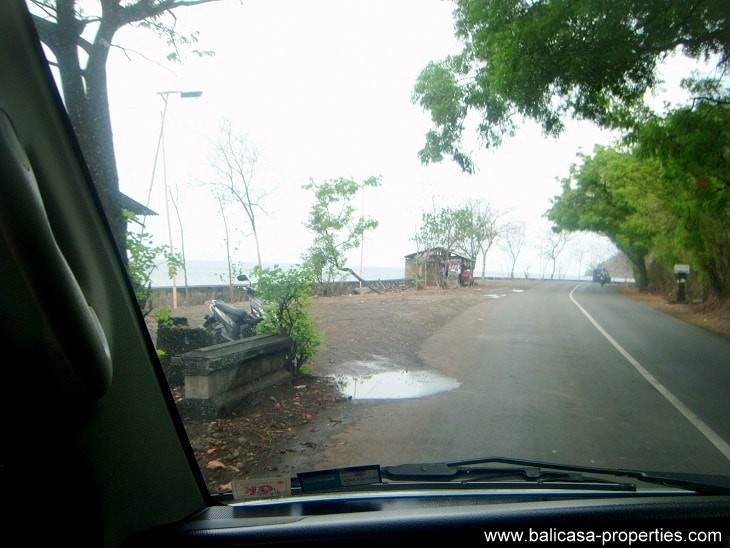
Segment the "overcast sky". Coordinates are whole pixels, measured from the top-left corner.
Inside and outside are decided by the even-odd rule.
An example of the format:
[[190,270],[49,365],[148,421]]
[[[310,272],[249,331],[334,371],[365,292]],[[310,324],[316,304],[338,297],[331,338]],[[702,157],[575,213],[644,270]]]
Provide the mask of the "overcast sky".
[[[248,0],[242,3],[226,0],[177,12],[180,30],[200,30],[198,47],[216,52],[213,57],[187,57],[184,65],[164,62],[166,48],[148,32],[127,29],[118,34],[116,42],[130,51],[114,50],[109,62],[110,98],[122,191],[145,204],[150,187],[163,102],[157,92],[166,90],[203,91],[199,99],[170,98],[165,125],[165,164],[168,183],[179,188],[187,259],[224,260],[223,226],[210,191],[200,184],[211,180],[210,139],[215,138],[223,116],[230,118],[236,131],[245,133],[261,154],[253,181],[270,192],[259,220],[264,262],[296,263],[312,238],[303,226],[312,199],[301,187],[311,178],[317,181],[342,176],[360,179],[373,175],[382,175],[382,187],[365,193],[364,212],[377,218],[381,226],[365,239],[364,263],[374,266],[402,266],[404,255],[416,249],[412,239],[423,211],[436,204],[457,205],[468,197],[486,199],[513,219],[527,222],[532,241],[518,267],[536,273],[541,265],[533,244],[548,225],[542,216],[579,151],[589,152],[596,143],[609,144],[614,136],[591,125],[571,122],[560,140],[544,139],[534,125],[528,124],[496,151],[476,151],[477,175],[464,175],[451,161],[423,167],[416,158],[430,124],[428,115],[410,102],[414,80],[427,63],[460,50],[452,32],[451,3],[439,0],[299,1]],[[148,223],[159,242],[168,241],[163,186],[163,165],[158,163],[149,206],[161,215]],[[253,238],[241,237],[235,261],[253,263],[256,257]],[[506,262],[497,249],[488,260],[488,270],[504,270]],[[593,243],[596,253],[608,253],[606,244]],[[173,220],[174,242],[179,247],[177,221]],[[357,269],[361,254],[356,252],[350,266]]]

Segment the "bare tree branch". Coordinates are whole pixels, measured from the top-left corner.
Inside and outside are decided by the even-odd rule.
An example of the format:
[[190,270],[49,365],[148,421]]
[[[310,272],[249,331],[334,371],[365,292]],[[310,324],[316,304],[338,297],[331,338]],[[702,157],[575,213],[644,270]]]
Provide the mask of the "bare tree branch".
[[140,0],[139,2],[120,8],[116,0],[102,0],[102,5],[119,9],[119,18],[120,26],[157,17],[164,13],[180,7],[189,7],[202,4],[214,2],[219,0],[164,0],[156,2],[155,0]]
[[258,265],[262,266],[261,254],[258,230],[256,220],[258,211],[263,212],[259,204],[267,194],[263,189],[254,184],[254,174],[259,158],[259,152],[248,140],[245,135],[236,134],[229,120],[224,119],[221,124],[220,134],[216,140],[212,142],[213,153],[210,162],[218,175],[218,179],[211,184],[220,190],[222,194],[227,196],[241,206],[247,219],[256,243]]

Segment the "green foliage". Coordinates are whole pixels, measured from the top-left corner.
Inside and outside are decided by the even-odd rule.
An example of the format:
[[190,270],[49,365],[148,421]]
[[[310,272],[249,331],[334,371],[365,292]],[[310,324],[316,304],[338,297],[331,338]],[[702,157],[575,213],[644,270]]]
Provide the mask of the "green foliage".
[[[188,34],[183,34],[177,30],[176,18],[170,8],[169,12],[163,11],[137,23],[138,27],[152,30],[158,37],[162,38],[170,49],[166,56],[167,60],[173,62],[182,62],[184,58],[184,50],[189,52],[196,57],[211,57],[215,55],[215,52],[211,50],[200,50],[195,47],[199,41],[200,31],[193,31]],[[175,6],[175,2],[169,2],[171,8]]]
[[480,252],[482,256],[482,276],[486,269],[486,258],[487,254],[499,236],[503,227],[499,226],[501,214],[494,211],[487,201],[470,200],[465,204],[467,221],[464,240],[462,246],[462,250],[464,254],[475,259]]
[[[249,263],[231,260],[229,255],[227,272],[223,273],[218,272],[213,275],[224,285],[227,286],[228,294],[228,300],[232,302],[240,299],[240,291],[235,288],[240,283],[237,279],[237,276],[243,273],[248,273],[250,269]],[[238,248],[234,248],[232,251],[238,251]]]
[[[715,81],[688,81],[686,85],[697,95],[691,104],[671,109],[665,115],[648,117],[626,136],[624,149],[597,147],[592,157],[583,156],[581,165],[572,167],[570,177],[563,181],[562,194],[555,198],[547,215],[558,227],[568,230],[588,230],[605,234],[628,256],[634,266],[636,279],[642,286],[650,283],[645,262],[647,257],[654,257],[667,271],[675,263],[689,263],[693,269],[693,283],[721,296],[730,295],[730,94]],[[655,269],[658,277],[665,275],[659,269]]]
[[376,187],[380,185],[380,177],[371,176],[360,182],[341,177],[317,183],[312,180],[302,188],[313,191],[315,200],[304,226],[314,233],[314,241],[303,257],[310,269],[315,282],[319,284],[331,284],[341,276],[341,270],[345,265],[348,251],[355,249],[361,244],[364,233],[378,227],[378,220],[363,216],[356,217],[356,208],[353,204],[359,193],[368,187]]
[[430,63],[421,73],[415,85],[412,98],[413,102],[430,111],[433,123],[436,128],[429,131],[426,136],[426,146],[417,154],[422,163],[439,162],[443,160],[443,155],[447,154],[453,157],[465,172],[473,172],[474,167],[470,159],[458,149],[457,145],[464,127],[464,119],[466,114],[465,93],[459,85],[452,63],[448,60],[441,63]]
[[157,320],[159,325],[174,326],[174,321],[171,316],[172,310],[168,307],[163,307],[156,310],[153,315]]
[[654,159],[657,165],[656,173],[647,188],[660,203],[665,216],[673,221],[666,224],[656,241],[656,249],[658,256],[668,262],[672,261],[693,263],[695,277],[702,277],[711,290],[720,295],[730,295],[730,92],[722,89],[717,81],[689,81],[685,84],[698,94],[691,105],[675,108],[663,116],[654,116],[645,121],[626,139],[634,145],[638,157]]
[[[172,253],[167,245],[155,245],[152,237],[141,225],[138,231],[128,229],[126,239],[127,259],[127,268],[140,309],[145,316],[152,311],[151,292],[151,277],[160,260],[165,261],[168,266],[168,273],[170,277],[174,276],[182,264],[181,256],[177,253]],[[128,222],[135,222],[137,217],[132,213],[126,210],[124,214]]]
[[441,247],[450,252],[455,251],[473,259],[481,252],[485,256],[498,236],[499,230],[497,224],[498,216],[487,203],[471,200],[456,208],[446,207],[422,214],[421,223],[414,238],[420,249],[426,249],[436,247]]
[[562,194],[553,198],[551,207],[546,214],[558,230],[577,231],[593,231],[607,236],[631,261],[638,286],[645,287],[648,283],[645,260],[653,246],[653,239],[660,228],[661,216],[647,214],[653,204],[645,192],[645,187],[655,175],[657,166],[652,160],[640,160],[633,154],[597,145],[592,156],[580,155],[581,163],[571,166],[570,176],[562,181]]
[[472,226],[473,217],[469,208],[465,207],[454,208],[450,207],[445,207],[422,213],[421,223],[415,238],[420,248],[427,249],[435,247],[443,247],[447,252],[458,251],[463,252]]
[[310,267],[313,276],[313,280],[320,294],[328,294],[334,287],[334,285],[347,279],[348,274],[340,270],[339,264],[343,259],[338,255],[333,255],[329,253],[334,247],[330,241],[326,241],[325,238],[319,238],[315,242],[302,256],[303,262]]
[[414,274],[414,280],[415,286],[417,290],[423,290],[425,287],[425,282],[426,282],[425,278],[421,273],[420,271],[416,271]]
[[594,121],[605,127],[630,128],[648,112],[644,100],[645,92],[657,86],[657,64],[676,49],[693,58],[702,59],[719,54],[722,67],[728,64],[729,38],[726,0],[710,0],[703,2],[652,0],[583,0],[572,2],[560,0],[525,1],[503,0],[457,0],[454,12],[456,33],[463,43],[462,51],[441,61],[428,63],[415,82],[412,101],[431,113],[433,129],[429,131],[419,157],[425,163],[442,161],[444,155],[450,156],[468,173],[475,169],[461,142],[465,121],[471,111],[479,117],[478,132],[486,146],[498,146],[505,135],[511,135],[521,117],[535,120],[547,135],[558,135],[563,129],[563,118],[567,116]]
[[499,217],[491,208],[488,203],[471,200],[458,207],[445,207],[422,213],[421,223],[413,239],[420,250],[439,248],[444,250],[445,256],[449,256],[453,251],[475,260],[480,252],[483,258],[483,272],[485,268],[486,255],[498,236],[500,229],[497,225]]
[[311,268],[306,265],[298,265],[285,270],[277,265],[269,268],[254,267],[252,274],[256,279],[256,293],[266,303],[264,317],[257,327],[258,333],[279,333],[287,336],[293,341],[292,353],[289,357],[295,372],[300,371],[315,354],[322,340],[309,315],[310,296],[313,279]]

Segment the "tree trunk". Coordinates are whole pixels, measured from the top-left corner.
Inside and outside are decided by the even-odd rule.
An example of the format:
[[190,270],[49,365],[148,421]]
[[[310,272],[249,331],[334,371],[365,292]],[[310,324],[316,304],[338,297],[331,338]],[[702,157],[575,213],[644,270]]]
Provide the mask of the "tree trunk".
[[255,241],[257,255],[257,259],[259,268],[263,268],[263,267],[260,248],[259,236],[256,227],[252,220],[253,234]]
[[645,258],[642,254],[637,256],[629,256],[630,262],[631,262],[635,280],[635,284],[641,289],[647,288],[649,281]]
[[73,2],[58,2],[58,23],[54,26],[55,33],[51,36],[45,36],[44,40],[53,51],[59,68],[65,104],[80,147],[109,223],[115,242],[123,260],[126,265],[126,239],[127,223],[120,206],[119,187],[107,90],[106,63],[111,42],[117,27],[110,17],[101,22],[94,42],[88,51],[89,57],[85,70],[80,66],[78,58],[78,23],[75,18]]
[[358,280],[369,288],[376,293],[381,294],[381,291],[379,290],[373,285],[369,282],[363,279],[350,268],[344,267],[340,267],[339,270],[348,272]]
[[[108,100],[106,66],[112,41],[117,30],[123,26],[155,18],[180,6],[190,6],[216,0],[191,0],[183,2],[168,0],[163,2],[141,1],[125,4],[119,0],[98,0],[101,7],[101,17],[86,17],[77,0],[56,0],[49,3],[49,10],[44,10],[48,16],[55,9],[56,20],[37,15],[33,17],[40,39],[52,52],[59,70],[64,102],[88,168],[90,176],[94,183],[122,261],[127,264],[126,236],[127,232],[127,221],[121,209],[121,199]],[[85,31],[89,22],[98,27],[92,42],[88,42]],[[174,43],[176,32],[173,27],[162,29],[173,36]],[[87,58],[85,67],[81,66],[80,58]]]
[[122,212],[120,201],[119,181],[116,161],[107,90],[106,58],[109,50],[104,46],[95,46],[94,51],[99,53],[90,58],[86,71],[87,97],[89,119],[95,123],[84,128],[81,137],[82,145],[92,177],[100,194],[100,198],[110,224],[114,239],[126,265],[126,236],[127,222]]

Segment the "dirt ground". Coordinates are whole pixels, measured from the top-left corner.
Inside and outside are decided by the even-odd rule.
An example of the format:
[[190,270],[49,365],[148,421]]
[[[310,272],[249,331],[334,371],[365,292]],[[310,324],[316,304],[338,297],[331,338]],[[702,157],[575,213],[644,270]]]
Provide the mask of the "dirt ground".
[[722,302],[713,299],[705,302],[698,302],[683,304],[678,304],[673,301],[673,295],[664,295],[655,293],[639,291],[636,286],[622,286],[622,292],[628,296],[687,322],[730,338],[730,299]]
[[[356,420],[359,407],[348,401],[331,375],[355,361],[373,359],[380,355],[414,365],[419,365],[418,347],[432,334],[452,317],[483,301],[487,295],[506,293],[515,289],[527,289],[540,282],[523,280],[480,280],[475,287],[446,290],[436,289],[392,291],[387,293],[313,298],[311,313],[324,342],[317,355],[302,374],[289,383],[269,388],[253,395],[227,417],[209,421],[187,421],[185,427],[209,490],[214,493],[230,489],[231,479],[294,473],[298,459],[308,457],[326,447],[333,433]],[[632,287],[622,287],[626,295],[685,320],[730,337],[730,304],[669,304],[666,297],[639,292]],[[190,326],[202,325],[208,307],[203,305],[176,309],[175,315],[187,317]],[[183,396],[181,387],[173,387],[173,393],[178,400]]]

